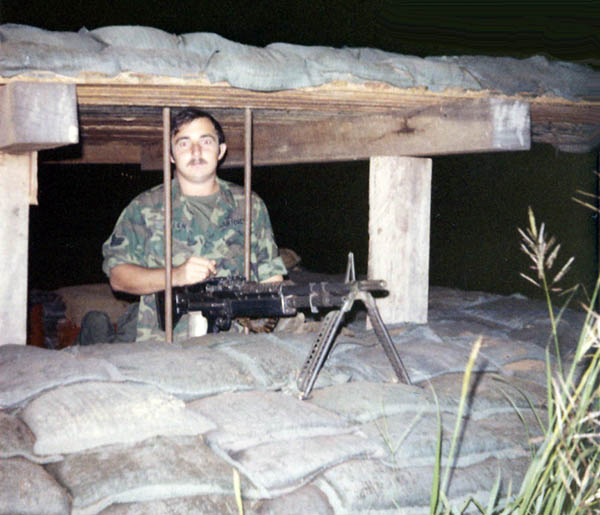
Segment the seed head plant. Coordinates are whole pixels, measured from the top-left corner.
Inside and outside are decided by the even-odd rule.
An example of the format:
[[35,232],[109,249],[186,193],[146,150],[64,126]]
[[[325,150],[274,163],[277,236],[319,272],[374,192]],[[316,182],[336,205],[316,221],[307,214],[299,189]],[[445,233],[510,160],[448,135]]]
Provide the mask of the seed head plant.
[[[509,505],[510,511],[520,513],[569,513],[573,514],[598,512],[600,507],[600,320],[597,313],[588,307],[586,317],[568,374],[564,377],[562,359],[559,352],[557,327],[562,311],[556,319],[550,293],[563,291],[557,284],[565,275],[573,263],[573,258],[569,259],[551,279],[553,267],[560,247],[553,238],[546,239],[544,224],[537,228],[533,211],[529,207],[529,227],[526,231],[518,230],[523,240],[521,248],[532,260],[531,268],[536,272],[536,280],[525,274],[520,275],[543,289],[548,305],[559,373],[553,376],[550,365],[550,356],[547,351],[548,419],[543,441],[531,463],[515,501]],[[598,281],[589,306],[595,306],[600,283]]]
[[[550,237],[546,235],[544,222],[538,229],[533,211],[530,206],[528,210],[529,226],[525,231],[519,228],[518,231],[522,238],[521,249],[531,260],[530,268],[535,273],[528,275],[520,272],[521,277],[543,290],[548,308],[559,371],[562,375],[562,362],[560,358],[560,352],[557,329],[560,317],[556,318],[550,293],[562,293],[563,289],[558,284],[570,269],[575,257],[570,257],[555,274],[552,270],[556,261],[561,245],[557,243],[555,237]],[[534,275],[535,279],[530,276]]]
[[[537,446],[518,492],[511,496],[510,487],[504,498],[499,497],[500,477],[490,492],[487,507],[471,499],[459,509],[451,507],[446,496],[447,477],[442,482],[438,450],[430,507],[430,514],[476,512],[488,514],[577,514],[600,513],[600,316],[588,307],[585,321],[566,375],[563,371],[563,360],[560,354],[557,327],[567,302],[556,317],[551,295],[565,292],[558,284],[569,270],[574,260],[570,258],[553,272],[560,248],[555,238],[546,236],[544,223],[537,227],[533,211],[529,208],[529,227],[525,230],[518,229],[522,239],[521,249],[530,259],[532,273],[519,275],[543,290],[547,302],[555,351],[554,358],[546,348],[547,422],[542,424],[542,417],[536,416],[544,436],[535,442]],[[479,342],[474,345],[470,362],[465,372],[462,397],[468,394],[464,387],[468,383],[473,359],[478,350]],[[595,307],[600,286],[599,278],[589,305]],[[553,360],[557,363],[556,373],[551,365]]]

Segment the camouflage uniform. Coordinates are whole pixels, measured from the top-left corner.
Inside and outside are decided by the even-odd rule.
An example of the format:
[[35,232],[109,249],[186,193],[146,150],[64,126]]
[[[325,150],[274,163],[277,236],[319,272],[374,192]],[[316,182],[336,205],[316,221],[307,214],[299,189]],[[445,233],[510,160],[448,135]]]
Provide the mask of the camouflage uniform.
[[[202,231],[199,224],[192,216],[185,197],[181,192],[177,179],[172,180],[172,233],[173,241],[172,260],[173,266],[180,266],[192,255],[216,260],[217,276],[244,275],[244,198],[243,187],[218,179],[220,191],[206,231]],[[163,186],[159,185],[137,196],[122,213],[112,234],[103,246],[103,270],[108,276],[113,267],[120,264],[133,264],[151,268],[164,268],[164,249]],[[287,274],[275,243],[268,213],[263,201],[253,192],[252,203],[251,279],[260,281],[279,274]],[[165,335],[158,327],[155,299],[152,294],[141,296],[137,325],[137,341],[164,341]],[[174,329],[174,341],[187,338],[188,326],[188,316],[183,316]]]

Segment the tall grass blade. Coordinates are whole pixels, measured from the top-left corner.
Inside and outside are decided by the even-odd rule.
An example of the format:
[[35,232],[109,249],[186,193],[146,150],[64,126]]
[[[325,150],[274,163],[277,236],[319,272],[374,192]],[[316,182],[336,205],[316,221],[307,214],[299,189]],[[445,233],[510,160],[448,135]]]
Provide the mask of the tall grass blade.
[[442,427],[440,409],[438,399],[434,389],[431,388],[436,405],[437,421],[436,449],[435,454],[432,489],[430,500],[430,515],[434,515],[438,512],[440,488],[441,457],[442,439]]
[[462,384],[461,394],[457,416],[446,467],[441,489],[444,494],[447,490],[451,470],[454,462],[454,458],[462,426],[462,418],[464,411],[466,401],[468,397],[471,374],[482,344],[482,338],[478,338],[475,343],[471,351],[465,371]]
[[239,473],[237,469],[233,468],[233,484],[235,496],[236,503],[238,511],[238,515],[244,515],[244,511],[241,490],[241,484],[240,477]]

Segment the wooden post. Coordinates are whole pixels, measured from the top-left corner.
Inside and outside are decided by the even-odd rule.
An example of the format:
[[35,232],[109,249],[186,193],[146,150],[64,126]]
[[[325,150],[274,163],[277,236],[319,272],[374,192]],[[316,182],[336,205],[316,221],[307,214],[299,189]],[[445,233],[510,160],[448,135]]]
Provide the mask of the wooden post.
[[76,92],[76,84],[60,84],[17,81],[8,83],[0,89],[0,198],[0,268],[2,275],[0,282],[0,344],[12,343],[26,344],[27,326],[27,302],[29,203],[37,204],[37,150],[78,143],[79,137]]
[[428,158],[386,156],[370,158],[369,225],[369,254],[368,277],[386,280],[389,296],[377,301],[383,320],[387,323],[411,322],[422,323],[427,322],[431,187],[432,160]]
[[15,155],[0,152],[0,220],[0,268],[2,272],[0,283],[0,344],[26,344],[27,326],[27,298],[28,234],[31,169],[36,168],[37,152]]

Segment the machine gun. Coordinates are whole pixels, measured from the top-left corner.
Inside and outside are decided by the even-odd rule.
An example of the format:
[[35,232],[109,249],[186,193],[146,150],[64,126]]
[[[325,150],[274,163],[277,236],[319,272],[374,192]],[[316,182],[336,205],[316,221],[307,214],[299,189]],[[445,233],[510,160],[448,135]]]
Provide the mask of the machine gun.
[[[216,332],[229,329],[234,318],[241,317],[275,317],[292,316],[302,309],[310,309],[312,313],[318,313],[320,309],[331,308],[323,319],[322,326],[298,377],[298,386],[303,400],[307,398],[332,347],[338,330],[346,313],[351,310],[355,300],[361,300],[367,309],[369,319],[399,381],[410,384],[409,377],[378,310],[371,292],[385,292],[385,280],[356,280],[353,255],[349,253],[345,282],[316,282],[304,284],[249,282],[240,277],[218,277],[192,285],[173,288],[173,325],[177,323],[185,313],[200,311],[208,322],[208,332]],[[155,294],[160,327],[164,331],[164,290]]]

